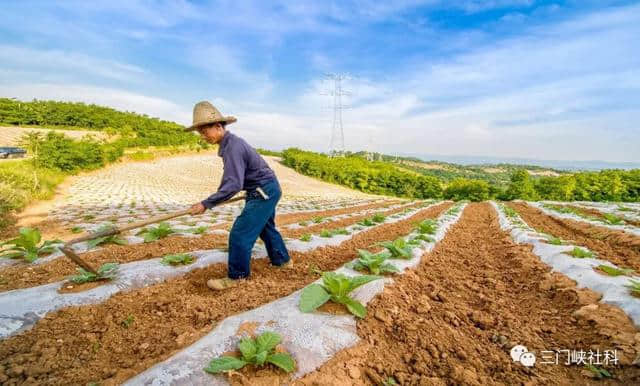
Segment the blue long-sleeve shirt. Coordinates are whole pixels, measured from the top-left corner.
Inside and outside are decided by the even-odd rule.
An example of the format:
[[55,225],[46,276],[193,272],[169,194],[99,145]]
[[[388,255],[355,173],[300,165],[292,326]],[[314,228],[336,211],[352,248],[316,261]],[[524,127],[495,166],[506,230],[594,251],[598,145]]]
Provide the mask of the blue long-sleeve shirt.
[[221,182],[217,192],[216,192],[201,202],[207,209],[210,209],[219,203],[228,200],[241,190],[252,190],[269,180],[276,178],[275,174],[262,157],[243,139],[227,131],[219,144],[218,155],[223,158],[224,170]]

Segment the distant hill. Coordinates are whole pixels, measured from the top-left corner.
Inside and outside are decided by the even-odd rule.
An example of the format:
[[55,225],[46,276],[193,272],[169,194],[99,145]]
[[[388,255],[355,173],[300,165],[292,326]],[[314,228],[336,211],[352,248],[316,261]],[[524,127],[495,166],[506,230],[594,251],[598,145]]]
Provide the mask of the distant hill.
[[198,136],[183,131],[183,126],[173,122],[163,120],[132,112],[122,112],[109,107],[81,103],[35,100],[28,102],[5,98],[0,98],[0,125],[10,126],[35,126],[43,128],[93,130],[105,132],[112,135],[118,135],[125,146],[170,145],[179,145],[198,142]]
[[418,154],[409,154],[406,156],[424,160],[435,160],[450,163],[469,166],[480,165],[494,165],[498,164],[518,166],[522,166],[528,169],[532,166],[557,170],[575,171],[580,170],[590,170],[594,171],[608,169],[620,169],[627,170],[640,168],[640,162],[614,162],[597,160],[583,161],[551,160],[544,160],[521,158],[506,158],[483,156],[452,156],[440,155]]
[[400,169],[409,170],[424,175],[437,177],[445,182],[449,182],[456,178],[465,178],[482,180],[499,187],[503,187],[507,185],[513,172],[517,170],[527,170],[531,176],[549,176],[556,177],[568,173],[567,171],[534,165],[522,165],[503,163],[472,164],[466,165],[436,160],[424,161],[418,157],[412,156],[407,157],[399,156],[392,156],[378,153],[368,154],[364,152],[357,152],[351,154],[364,158],[368,157],[376,160],[380,160],[394,164]]

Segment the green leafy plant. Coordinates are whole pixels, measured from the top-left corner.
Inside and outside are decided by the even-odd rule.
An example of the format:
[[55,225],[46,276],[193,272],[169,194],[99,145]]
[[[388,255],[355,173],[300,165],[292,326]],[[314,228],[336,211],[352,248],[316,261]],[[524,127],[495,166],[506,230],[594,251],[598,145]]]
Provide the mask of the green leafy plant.
[[371,274],[378,275],[388,273],[395,273],[399,271],[395,266],[385,261],[392,256],[388,251],[380,252],[375,254],[365,250],[357,249],[359,258],[347,266],[351,268],[360,271],[368,270]]
[[97,275],[82,268],[77,268],[78,274],[70,277],[71,281],[77,284],[79,284],[101,280],[110,280],[114,278],[116,274],[119,267],[119,263],[106,263],[97,269]]
[[299,305],[299,309],[303,312],[311,312],[330,300],[337,303],[345,305],[352,314],[360,318],[366,317],[366,308],[358,301],[348,295],[355,289],[374,280],[380,279],[382,276],[365,275],[353,277],[349,277],[335,272],[325,272],[322,276],[322,284],[314,283],[304,288],[302,292]]
[[329,238],[333,237],[333,233],[328,230],[324,229],[322,229],[319,235],[321,236],[319,237]]
[[628,207],[620,206],[618,206],[618,210],[620,211],[627,212],[632,211],[634,210]]
[[313,217],[311,221],[316,224],[321,223],[325,218],[321,216],[315,216],[317,217]]
[[547,242],[548,244],[557,245],[563,245],[563,243],[562,239],[556,237],[550,236],[547,238]]
[[510,218],[514,218],[518,217],[518,213],[513,208],[503,205],[502,204],[502,209],[506,216]]
[[[88,249],[92,249],[100,245],[107,244],[111,244],[126,245],[127,241],[124,239],[117,236],[119,235],[111,235],[109,236],[104,236],[93,239],[88,241],[87,244]],[[113,229],[113,225],[106,224],[97,229],[96,233],[107,231]]]
[[350,233],[349,231],[344,228],[338,228],[336,229],[335,229],[331,232],[335,235],[349,235]]
[[629,275],[634,273],[634,270],[629,268],[617,268],[606,265],[600,265],[596,267],[596,269],[605,273],[610,276],[618,276]]
[[143,237],[145,243],[155,241],[163,238],[167,236],[176,232],[168,223],[162,222],[156,227],[152,227],[143,229],[136,234]]
[[207,227],[205,226],[198,226],[200,227],[193,228],[187,231],[191,233],[200,235],[205,233],[207,229]]
[[304,226],[303,227],[308,225],[308,222],[306,221],[302,221],[298,223],[300,226]]
[[49,240],[41,243],[41,234],[38,229],[26,227],[19,228],[19,236],[0,244],[4,248],[0,253],[0,258],[23,259],[28,262],[34,262],[40,255],[54,253],[56,246],[53,244],[62,243],[62,240]]
[[624,223],[623,219],[613,214],[607,213],[603,213],[602,215],[604,218],[606,223],[613,225],[619,225],[624,224]]
[[371,219],[374,223],[381,223],[385,221],[386,217],[380,213],[376,213]]
[[376,225],[376,223],[371,220],[372,219],[366,218],[356,224],[368,227]]
[[301,242],[302,241],[307,242],[311,241],[312,237],[312,235],[308,233],[304,234],[300,237]]
[[83,215],[83,220],[88,221],[89,221],[95,218],[95,215],[85,215],[84,217]]
[[255,338],[247,337],[242,338],[237,345],[237,347],[241,354],[240,358],[231,356],[222,356],[212,360],[204,370],[209,373],[216,374],[239,369],[249,364],[261,367],[267,363],[271,363],[288,373],[292,372],[295,368],[295,362],[290,354],[282,352],[276,352],[276,347],[281,341],[280,335],[274,332],[266,331]]
[[636,280],[630,279],[628,284],[626,285],[630,290],[631,293],[635,296],[640,296],[640,281]]
[[420,240],[428,242],[435,242],[435,240],[433,237],[425,235],[426,234],[420,234],[416,236],[411,240]]
[[417,227],[417,231],[421,234],[435,234],[436,232],[436,224],[435,220],[430,219],[426,219],[419,223]]
[[129,328],[133,323],[135,319],[133,315],[128,315],[121,323],[121,325],[125,328]]
[[184,265],[191,264],[194,260],[193,256],[188,254],[170,254],[162,257],[161,264],[166,265]]
[[75,226],[71,228],[70,231],[75,234],[83,232],[83,228],[79,226]]
[[570,255],[576,258],[590,258],[594,257],[594,256],[593,252],[577,247],[574,247],[574,249],[568,253]]
[[410,259],[412,255],[411,251],[412,249],[410,245],[401,237],[393,241],[386,241],[377,243],[387,249],[390,254],[394,258]]
[[612,376],[607,370],[593,365],[591,364],[586,364],[585,367],[587,370],[593,373],[595,378],[600,379],[607,378],[611,378]]
[[393,377],[388,377],[387,379],[383,381],[383,386],[393,386],[397,385],[397,383]]

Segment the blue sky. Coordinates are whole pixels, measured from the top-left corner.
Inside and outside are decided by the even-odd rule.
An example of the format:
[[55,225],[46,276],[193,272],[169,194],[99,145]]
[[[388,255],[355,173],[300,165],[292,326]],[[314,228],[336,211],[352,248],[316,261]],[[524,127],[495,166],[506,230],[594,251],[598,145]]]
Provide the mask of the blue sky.
[[0,95],[29,100],[34,98],[94,102],[188,124],[192,107],[199,100],[211,100],[223,112],[240,118],[230,128],[256,146],[278,149],[292,146],[327,151],[330,140],[332,117],[323,74],[332,71],[351,75],[345,86],[352,92],[344,118],[346,148],[387,152],[573,160],[640,161],[640,2],[618,1],[453,0],[407,1],[165,1],[137,0],[83,1],[4,1],[0,19]]

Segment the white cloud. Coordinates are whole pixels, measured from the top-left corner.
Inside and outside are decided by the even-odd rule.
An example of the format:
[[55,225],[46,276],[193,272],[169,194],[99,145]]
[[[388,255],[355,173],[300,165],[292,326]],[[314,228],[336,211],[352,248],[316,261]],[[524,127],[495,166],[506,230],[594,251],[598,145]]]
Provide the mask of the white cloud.
[[123,81],[132,81],[137,79],[146,72],[142,68],[132,65],[111,60],[98,59],[81,53],[58,50],[40,50],[24,47],[8,45],[0,45],[0,63],[4,69],[17,69],[24,73],[33,72],[34,74],[60,76],[64,74],[72,74],[76,77],[80,74]]

